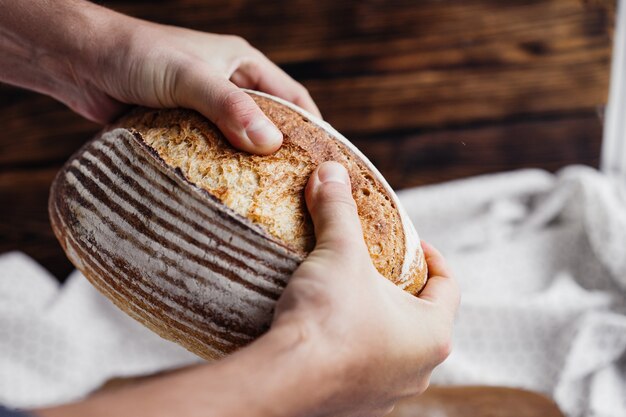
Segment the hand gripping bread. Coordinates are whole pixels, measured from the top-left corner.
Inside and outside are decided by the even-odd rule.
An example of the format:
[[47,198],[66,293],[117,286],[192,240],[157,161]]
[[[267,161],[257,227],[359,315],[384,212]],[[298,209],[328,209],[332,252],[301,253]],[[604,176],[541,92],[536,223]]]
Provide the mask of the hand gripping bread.
[[313,227],[305,206],[303,191],[309,176],[318,164],[328,160],[338,161],[348,169],[368,249],[374,265],[381,274],[405,290],[416,295],[425,283],[427,271],[417,234],[392,190],[380,174],[360,152],[329,125],[290,103],[261,93],[248,92],[284,134],[284,144],[275,154],[268,156],[250,155],[233,149],[213,124],[193,111],[177,109],[165,110],[137,109],[101,133],[75,154],[60,171],[52,186],[49,205],[52,227],[69,258],[97,288],[123,310],[163,337],[177,342],[203,358],[218,358],[248,343],[268,329],[274,305],[290,276],[314,246]]

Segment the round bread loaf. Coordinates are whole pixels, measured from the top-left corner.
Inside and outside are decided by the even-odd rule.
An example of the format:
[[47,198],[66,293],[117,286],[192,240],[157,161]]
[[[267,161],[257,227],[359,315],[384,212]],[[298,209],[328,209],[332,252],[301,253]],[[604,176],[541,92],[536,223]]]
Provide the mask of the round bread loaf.
[[163,337],[177,342],[203,358],[217,358],[249,343],[269,328],[275,303],[293,272],[315,245],[313,227],[304,202],[304,189],[309,176],[320,163],[330,160],[338,161],[348,169],[366,241],[373,264],[382,275],[407,291],[417,294],[425,283],[427,271],[418,236],[391,188],[368,160],[347,140],[326,123],[292,104],[265,94],[249,91],[254,100],[284,134],[284,144],[276,153],[268,156],[251,155],[234,149],[212,123],[196,112],[180,109],[157,110],[137,109],[103,131],[74,155],[58,174],[51,189],[49,209],[53,230],[71,261],[105,295],[123,310]]

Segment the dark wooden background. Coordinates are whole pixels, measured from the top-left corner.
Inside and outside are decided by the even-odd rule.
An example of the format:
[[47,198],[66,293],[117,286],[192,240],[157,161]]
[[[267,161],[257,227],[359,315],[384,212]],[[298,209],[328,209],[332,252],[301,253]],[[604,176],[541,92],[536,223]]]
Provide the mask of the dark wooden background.
[[[478,174],[534,166],[552,170],[574,163],[598,165],[602,126],[601,115],[607,96],[611,46],[611,34],[615,8],[614,1],[547,0],[543,1],[461,0],[404,1],[394,0],[347,1],[343,0],[153,0],[131,1],[113,0],[101,3],[134,16],[207,31],[240,34],[308,87],[326,119],[355,143],[373,160],[394,187],[400,188],[443,181]],[[0,252],[17,249],[27,252],[62,279],[71,269],[49,228],[46,207],[49,186],[55,173],[70,154],[99,129],[48,98],[0,84]]]

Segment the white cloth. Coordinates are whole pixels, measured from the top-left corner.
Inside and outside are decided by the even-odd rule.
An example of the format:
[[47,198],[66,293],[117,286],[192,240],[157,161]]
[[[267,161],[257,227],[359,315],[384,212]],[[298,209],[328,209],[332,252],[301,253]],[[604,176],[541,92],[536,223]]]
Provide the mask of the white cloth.
[[[571,167],[554,176],[541,171],[529,170],[480,177],[400,192],[400,197],[422,237],[442,250],[459,279],[463,292],[452,356],[432,375],[434,384],[483,384],[521,387],[549,394],[572,417],[626,417],[626,191],[595,171],[584,167]],[[61,289],[49,275],[20,253],[0,256],[0,402],[18,408],[65,402],[82,397],[112,377],[147,374],[199,360],[183,349],[159,338],[126,316],[96,292],[79,273],[74,273]]]
[[540,171],[530,170],[486,176],[404,191],[399,195],[423,239],[432,243],[443,252],[460,282],[463,297],[455,332],[453,352],[447,361],[435,371],[432,381],[438,384],[479,384],[520,387],[542,392],[554,398],[564,412],[571,416],[626,417],[626,190],[592,169],[583,167],[569,167],[556,176]]
[[74,272],[62,287],[58,287],[57,281],[31,259],[20,253],[14,252],[0,256],[0,404],[18,408],[26,408],[63,403],[81,398],[114,377],[150,374],[200,360],[181,347],[158,336],[123,313],[97,292],[79,272]]

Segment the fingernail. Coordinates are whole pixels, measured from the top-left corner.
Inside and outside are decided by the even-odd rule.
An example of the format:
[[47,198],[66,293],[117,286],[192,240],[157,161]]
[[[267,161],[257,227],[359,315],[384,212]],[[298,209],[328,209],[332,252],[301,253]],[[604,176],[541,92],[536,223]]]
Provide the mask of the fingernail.
[[348,184],[349,180],[348,174],[345,168],[340,164],[336,162],[330,161],[331,162],[326,162],[321,165],[318,171],[318,177],[321,183],[329,183],[333,182],[340,183],[346,185]]
[[282,140],[282,134],[267,118],[260,117],[252,122],[246,129],[246,133],[248,137],[254,145],[261,146],[273,145]]

